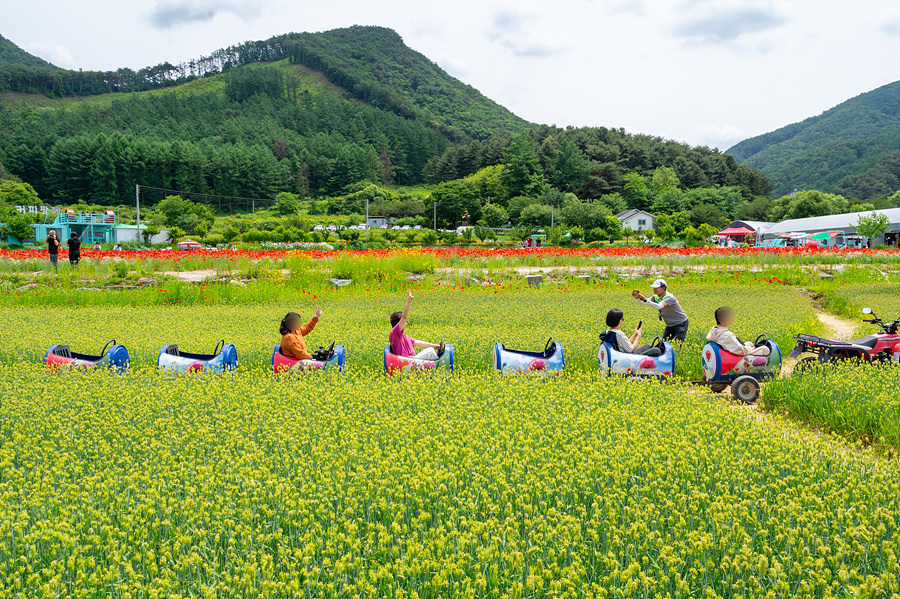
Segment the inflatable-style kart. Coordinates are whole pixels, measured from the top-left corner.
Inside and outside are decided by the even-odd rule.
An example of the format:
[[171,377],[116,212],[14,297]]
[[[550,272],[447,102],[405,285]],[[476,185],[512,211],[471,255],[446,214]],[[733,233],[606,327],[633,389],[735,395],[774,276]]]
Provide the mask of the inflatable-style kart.
[[767,356],[741,356],[727,352],[717,343],[707,342],[702,351],[701,361],[705,377],[704,383],[709,385],[714,392],[721,392],[730,384],[735,398],[745,403],[753,403],[758,399],[760,392],[760,381],[777,376],[781,372],[782,356],[779,346],[765,335],[761,335],[755,340],[755,345],[769,347],[771,353]]
[[438,360],[426,360],[413,357],[400,356],[393,353],[390,343],[384,347],[384,363],[386,374],[392,376],[398,373],[432,370],[441,370],[446,371],[452,374],[454,367],[454,350],[452,344],[444,344],[443,339],[437,352],[438,356]]
[[658,347],[662,350],[660,356],[650,356],[626,353],[619,350],[615,334],[608,332],[601,335],[601,343],[598,354],[599,368],[600,374],[658,378],[663,380],[674,372],[674,351],[672,345],[667,342],[658,343],[656,339],[652,345]]
[[68,345],[51,345],[45,355],[45,365],[55,367],[83,368],[106,367],[121,373],[128,370],[130,362],[128,351],[124,346],[119,344],[113,339],[104,346],[99,355],[89,355],[72,352]]
[[167,372],[207,372],[216,374],[235,370],[237,366],[237,353],[234,345],[225,343],[223,338],[216,346],[212,354],[197,354],[180,351],[177,345],[172,344],[162,346],[158,359],[158,367]]
[[332,343],[328,349],[320,347],[318,351],[311,354],[313,358],[309,360],[302,360],[283,355],[280,351],[280,344],[275,345],[272,358],[273,369],[275,374],[335,370],[343,372],[346,362],[345,346]]
[[565,363],[562,345],[551,337],[542,352],[528,352],[509,349],[499,342],[494,346],[493,353],[494,368],[502,374],[538,372],[545,373],[558,373],[564,370]]

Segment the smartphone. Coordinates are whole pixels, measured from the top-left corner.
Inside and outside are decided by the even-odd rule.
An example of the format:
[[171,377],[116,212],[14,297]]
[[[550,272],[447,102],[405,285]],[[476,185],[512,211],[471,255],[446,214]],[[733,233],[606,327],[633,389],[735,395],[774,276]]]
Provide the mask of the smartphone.
[[642,328],[643,321],[641,319],[638,324],[638,330],[641,330]]

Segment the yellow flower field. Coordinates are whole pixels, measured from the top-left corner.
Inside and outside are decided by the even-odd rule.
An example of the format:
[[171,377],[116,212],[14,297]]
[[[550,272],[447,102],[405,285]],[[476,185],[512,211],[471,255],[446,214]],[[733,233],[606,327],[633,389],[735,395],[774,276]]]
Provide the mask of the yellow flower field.
[[[22,306],[0,311],[0,333],[6,342],[0,350],[0,361],[40,361],[50,344],[64,343],[83,353],[96,353],[112,337],[130,349],[132,368],[155,367],[160,346],[175,342],[183,350],[204,353],[211,351],[220,338],[235,344],[241,365],[269,365],[274,345],[279,342],[278,325],[287,311],[294,310],[310,318],[318,302],[325,314],[308,341],[314,348],[336,340],[348,347],[348,367],[381,368],[383,348],[390,330],[389,313],[403,308],[404,296],[374,290],[352,294],[336,291],[317,297],[297,292],[297,301],[234,305],[104,306]],[[563,343],[567,366],[578,370],[597,371],[598,335],[605,330],[606,311],[617,307],[626,311],[625,329],[630,333],[643,319],[646,343],[665,328],[653,308],[643,306],[630,297],[632,287],[646,288],[646,281],[626,287],[578,288],[577,284],[563,289],[547,285],[539,289],[501,289],[473,287],[416,291],[409,331],[413,337],[437,342],[441,337],[455,346],[457,366],[462,370],[484,372],[491,369],[490,351],[499,340],[509,347],[539,351],[550,336]],[[721,305],[732,305],[739,315],[734,330],[747,341],[764,332],[777,340],[786,355],[793,346],[792,334],[819,331],[819,325],[809,301],[793,288],[751,281],[747,283],[689,284],[673,290],[692,319],[686,346],[676,354],[676,373],[687,378],[701,378],[699,355],[707,333],[714,324],[713,311]]]
[[0,414],[3,444],[0,448],[0,596],[151,597],[896,597],[899,591],[900,471],[895,461],[884,461],[837,440],[803,438],[781,420],[759,421],[685,387],[571,375],[558,379],[501,379],[487,374],[395,380],[363,374],[274,380],[261,366],[231,377],[166,377],[147,370],[120,377],[105,373],[48,373],[39,366],[0,364],[0,383],[8,390]]
[[[607,309],[624,308],[629,330],[643,319],[649,337],[663,330],[653,311],[629,298],[630,287],[572,285],[534,290],[471,287],[417,291],[409,326],[413,337],[452,342],[457,351],[456,374],[389,379],[382,373],[389,312],[402,307],[402,296],[375,292],[300,294],[296,301],[204,306],[15,306],[0,312],[0,386],[0,597],[194,597],[490,597],[808,598],[900,597],[900,464],[878,451],[835,437],[804,432],[790,420],[730,406],[704,389],[679,384],[597,377],[597,347]],[[687,283],[674,291],[692,319],[690,335],[675,361],[678,378],[699,378],[699,352],[716,306],[732,305],[739,315],[735,331],[746,340],[767,332],[789,352],[793,333],[819,330],[812,306],[798,291],[777,283]],[[308,341],[314,347],[336,340],[349,348],[347,373],[273,378],[270,361],[280,319],[290,309],[312,314],[318,302],[325,314]],[[551,334],[565,345],[567,374],[553,378],[497,377],[491,372],[490,349],[497,340],[522,349],[540,349]],[[186,351],[207,352],[223,337],[237,346],[240,368],[230,376],[164,376],[154,369],[160,345],[174,342]],[[60,342],[93,354],[112,336],[129,348],[133,364],[129,373],[48,370],[40,364],[48,345]],[[876,383],[887,394],[895,372],[884,369]],[[842,387],[865,389],[866,370]]]

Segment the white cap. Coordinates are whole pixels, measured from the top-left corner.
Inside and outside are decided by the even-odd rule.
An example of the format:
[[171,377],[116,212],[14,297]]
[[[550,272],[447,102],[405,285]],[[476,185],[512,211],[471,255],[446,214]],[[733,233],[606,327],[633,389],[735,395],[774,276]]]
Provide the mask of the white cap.
[[663,287],[667,287],[666,281],[663,279],[657,279],[652,283],[652,287],[655,288]]

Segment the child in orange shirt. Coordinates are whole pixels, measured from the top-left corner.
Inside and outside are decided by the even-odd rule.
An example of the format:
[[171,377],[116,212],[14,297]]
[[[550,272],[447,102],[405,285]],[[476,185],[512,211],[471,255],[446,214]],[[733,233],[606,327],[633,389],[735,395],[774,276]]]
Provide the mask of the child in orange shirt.
[[281,322],[280,328],[280,332],[282,336],[280,354],[300,360],[310,360],[314,358],[307,350],[304,337],[312,331],[317,323],[322,312],[317,304],[315,314],[310,321],[305,324],[301,324],[300,315],[294,312],[289,312]]

